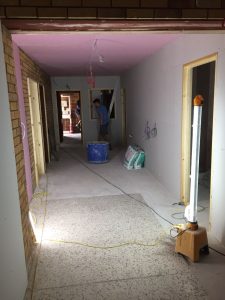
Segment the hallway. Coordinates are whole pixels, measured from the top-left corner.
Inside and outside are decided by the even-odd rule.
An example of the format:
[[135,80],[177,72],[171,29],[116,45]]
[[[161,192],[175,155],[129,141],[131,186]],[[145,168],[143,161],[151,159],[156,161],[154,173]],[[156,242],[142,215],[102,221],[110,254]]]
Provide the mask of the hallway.
[[[211,284],[217,284],[217,291],[211,289],[210,293],[218,293],[225,277],[224,268],[225,260],[213,252],[207,257],[202,257],[203,263],[194,265],[189,263],[181,256],[174,253],[174,240],[168,235],[170,225],[155,215],[145,204],[151,205],[173,223],[177,223],[170,215],[175,212],[181,212],[182,208],[174,208],[172,197],[168,202],[169,194],[146,169],[135,171],[127,171],[121,164],[123,153],[118,148],[112,152],[110,163],[103,165],[90,165],[85,163],[85,154],[82,148],[67,137],[60,151],[60,160],[50,164],[46,177],[42,178],[40,189],[47,193],[37,191],[31,205],[31,209],[37,237],[40,243],[37,248],[37,258],[34,264],[30,280],[27,299],[41,299],[122,299],[208,299],[207,287],[209,283],[202,280],[211,274],[210,264],[219,261],[220,267],[216,263],[218,274]],[[122,194],[121,189],[132,196]]]
[[[1,0],[0,5],[0,88],[1,92],[0,111],[1,142],[0,177],[0,229],[1,243],[0,268],[2,276],[0,282],[0,299],[6,300],[89,299],[123,300],[130,299],[202,299],[223,300],[225,289],[225,183],[225,141],[224,137],[225,119],[225,26],[225,0],[93,0],[34,0]],[[202,120],[201,133],[204,137],[200,152],[206,150],[205,156],[206,168],[201,167],[197,206],[192,206],[194,174],[190,167],[194,157],[190,151],[194,134],[192,128],[192,104],[199,96],[205,100],[201,102]],[[86,148],[87,144],[98,140],[99,130],[108,131],[113,150],[108,164],[96,165],[87,163]],[[125,147],[137,145],[142,149],[140,154],[145,157],[144,169],[129,171],[123,166]],[[185,236],[197,237],[198,232],[202,232],[205,240],[201,243],[206,251],[209,245],[209,255],[201,253],[199,263],[192,263],[189,259],[192,255],[174,247],[179,244],[196,251],[201,238],[195,238],[194,248]],[[108,122],[104,124],[95,103],[103,105]],[[177,237],[173,225],[180,229],[181,238]],[[187,254],[186,259],[174,250]]]

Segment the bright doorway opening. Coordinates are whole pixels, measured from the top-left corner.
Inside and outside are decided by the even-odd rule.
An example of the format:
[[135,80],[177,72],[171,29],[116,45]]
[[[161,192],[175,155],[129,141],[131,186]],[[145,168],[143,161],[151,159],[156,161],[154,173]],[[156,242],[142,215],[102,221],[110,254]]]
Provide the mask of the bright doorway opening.
[[81,102],[80,91],[70,91],[72,92],[64,91],[57,91],[57,96],[58,118],[59,130],[60,138],[60,142],[62,142],[66,139],[78,144],[82,143],[82,125]]

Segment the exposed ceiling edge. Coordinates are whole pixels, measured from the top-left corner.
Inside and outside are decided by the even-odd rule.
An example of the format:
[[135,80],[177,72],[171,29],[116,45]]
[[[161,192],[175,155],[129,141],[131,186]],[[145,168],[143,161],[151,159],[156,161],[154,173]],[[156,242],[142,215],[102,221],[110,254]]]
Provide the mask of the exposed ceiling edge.
[[152,20],[56,20],[44,19],[40,20],[28,19],[2,19],[2,24],[8,28],[11,32],[32,31],[101,31],[161,31],[165,32],[182,31],[225,31],[225,19],[221,20]]

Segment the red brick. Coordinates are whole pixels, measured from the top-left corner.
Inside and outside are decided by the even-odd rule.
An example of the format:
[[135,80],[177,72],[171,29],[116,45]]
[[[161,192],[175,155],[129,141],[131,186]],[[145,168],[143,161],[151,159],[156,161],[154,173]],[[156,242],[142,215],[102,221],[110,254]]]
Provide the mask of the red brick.
[[68,17],[71,18],[96,18],[97,14],[97,10],[94,8],[69,8],[68,11]]
[[48,8],[50,7],[46,8],[38,8],[38,17],[41,18],[66,18],[67,16],[67,10],[66,8],[56,7]]
[[141,7],[157,8],[167,8],[168,6],[168,0],[141,0]]
[[82,5],[82,1],[80,0],[52,0],[52,6],[56,6],[69,7],[81,7]]
[[126,14],[126,10],[121,8],[102,8],[98,9],[98,17],[101,18],[110,18],[108,19],[112,18],[114,19],[125,18]]
[[225,9],[210,9],[208,12],[208,18],[219,19],[224,19],[225,17]]
[[196,0],[169,0],[168,3],[168,7],[171,8],[195,8],[195,4]]
[[180,18],[181,16],[181,11],[178,9],[156,9],[155,12],[155,18],[160,18],[158,19],[162,18],[164,19],[175,18]]
[[207,18],[207,9],[183,9],[182,12],[182,17],[185,18]]
[[127,7],[125,8],[134,7],[139,7],[139,0],[112,0],[112,6],[115,7]]
[[6,14],[8,18],[35,18],[37,17],[36,12],[36,8],[32,7],[7,7],[6,10]]
[[3,6],[1,5],[6,6],[18,6],[19,4],[19,0],[0,0],[0,6]]
[[83,6],[86,7],[111,7],[111,0],[83,0]]
[[196,0],[196,6],[199,8],[220,8],[221,6],[221,0]]
[[51,6],[51,0],[21,0],[21,5],[24,6]]
[[153,18],[154,16],[154,10],[152,9],[128,9],[127,12],[127,18]]

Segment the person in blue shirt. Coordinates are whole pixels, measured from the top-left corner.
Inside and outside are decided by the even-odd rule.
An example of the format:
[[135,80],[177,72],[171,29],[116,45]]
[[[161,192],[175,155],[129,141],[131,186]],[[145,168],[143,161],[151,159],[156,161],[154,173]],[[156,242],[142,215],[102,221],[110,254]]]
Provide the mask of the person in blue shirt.
[[[99,137],[98,137],[100,141],[105,141],[109,142],[109,124],[110,118],[109,120],[108,112],[106,107],[100,103],[100,99],[96,98],[93,102],[95,106],[98,116],[100,125],[99,130]],[[111,144],[109,144],[110,149],[111,148]]]

